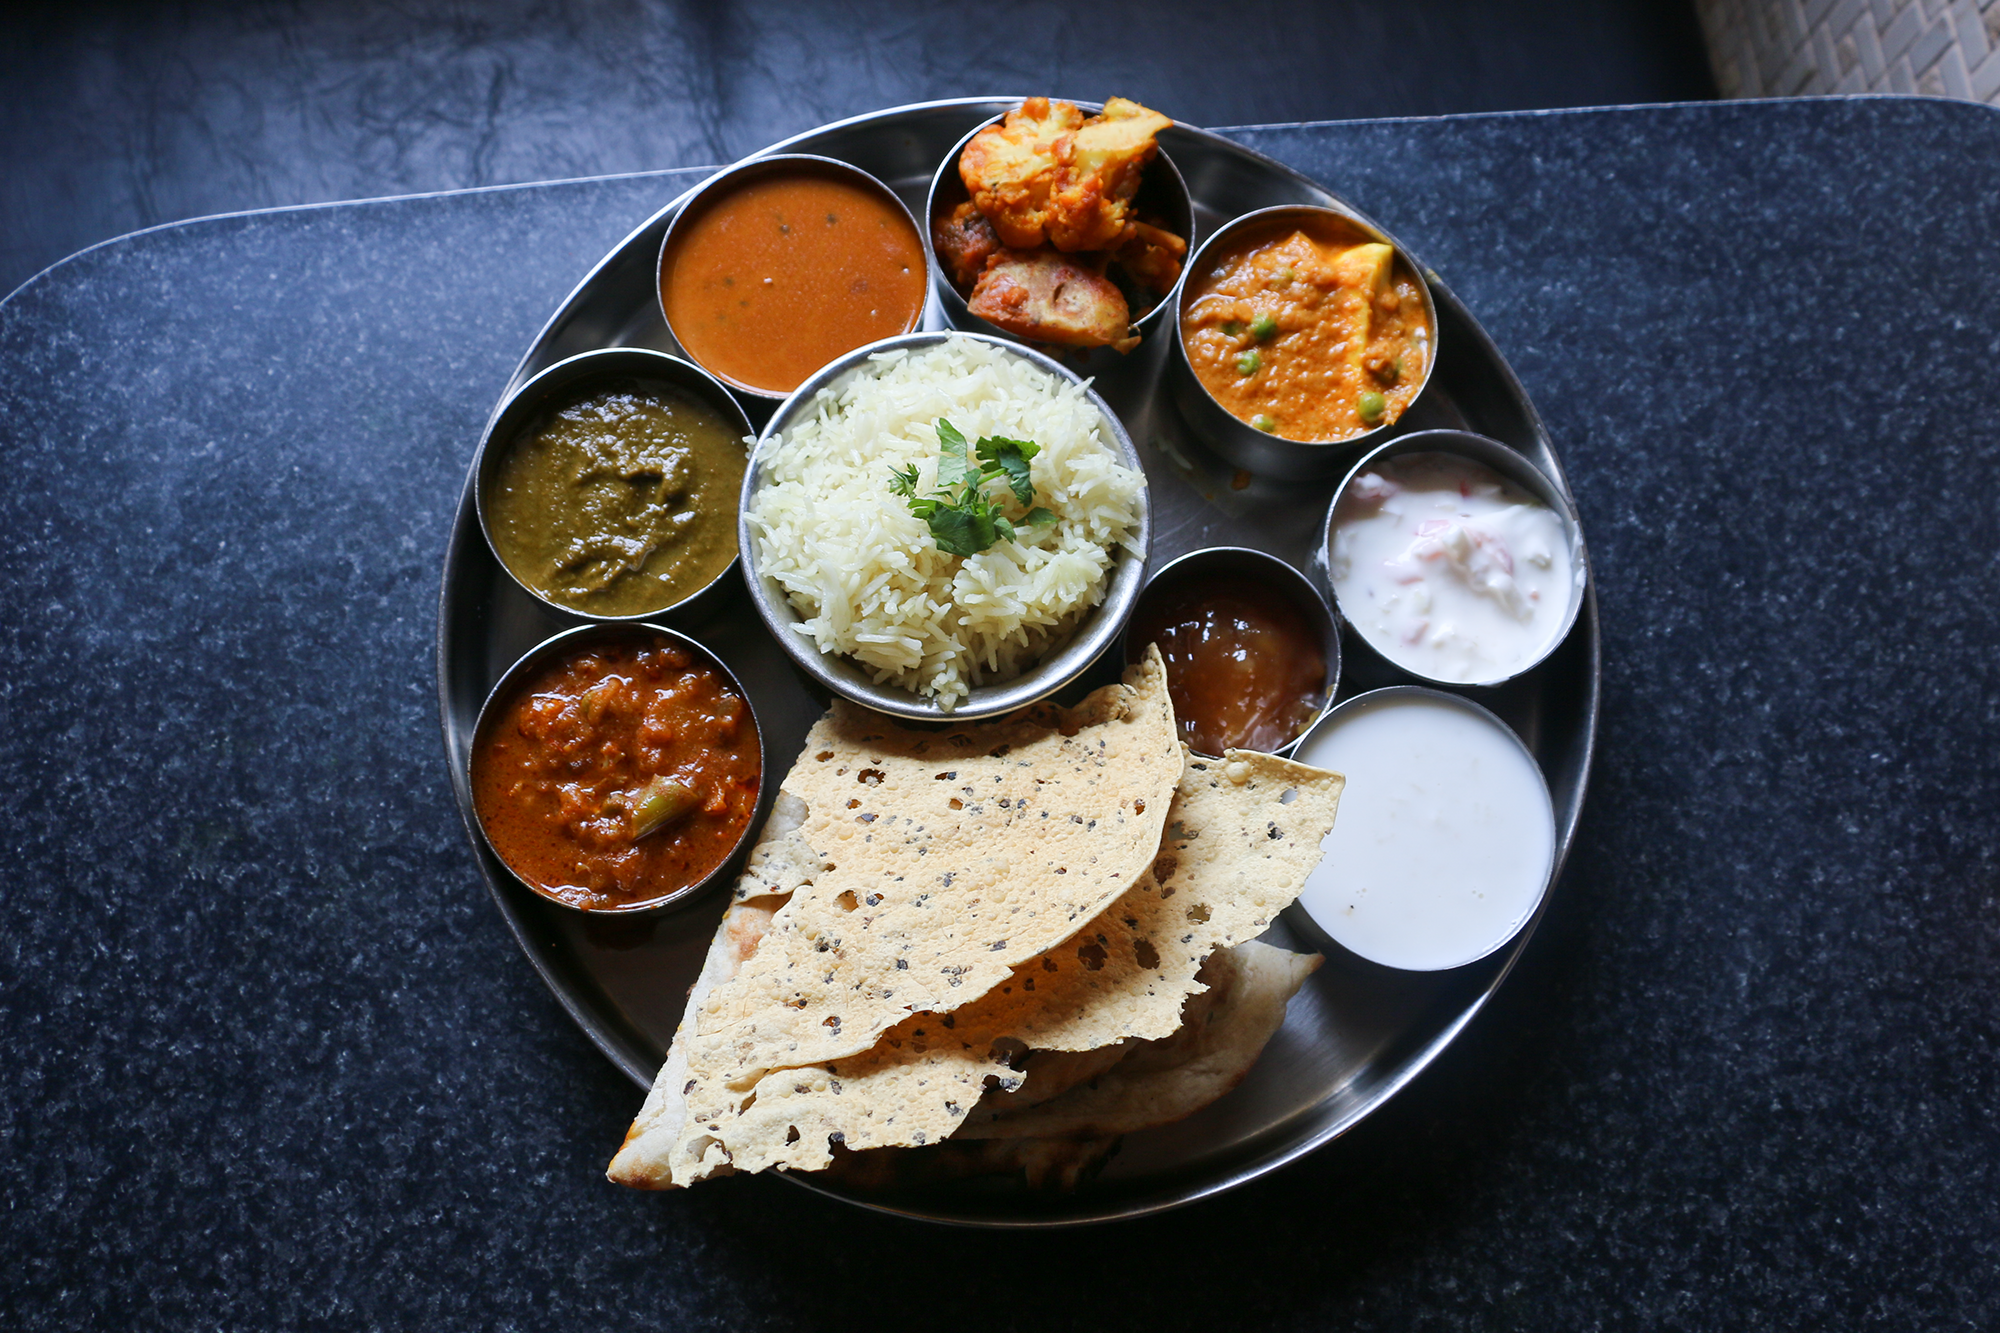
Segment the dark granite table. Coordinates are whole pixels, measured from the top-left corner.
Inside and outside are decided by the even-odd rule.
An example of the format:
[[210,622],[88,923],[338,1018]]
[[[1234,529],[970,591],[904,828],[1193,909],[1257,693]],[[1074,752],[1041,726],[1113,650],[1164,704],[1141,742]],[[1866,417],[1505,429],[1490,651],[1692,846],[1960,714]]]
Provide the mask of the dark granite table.
[[639,1099],[542,990],[480,886],[450,795],[438,738],[432,653],[437,570],[466,461],[488,409],[538,324],[592,261],[690,177],[653,175],[218,218],[139,234],[78,254],[0,305],[1,776],[11,871],[0,900],[2,1322],[14,1327],[1232,1327],[1993,1326],[2000,1306],[2000,382],[2000,116],[1965,104],[1861,99],[1263,128],[1239,136],[1327,182],[1400,232],[1444,274],[1513,361],[1562,450],[1590,536],[1604,625],[1605,703],[1593,789],[1574,857],[1522,966],[1462,1041],[1386,1110],[1317,1156],[1231,1195],[1148,1221],[1078,1234],[1000,1235],[928,1228],[866,1214],[762,1177],[656,1197],[616,1190],[599,1173]]

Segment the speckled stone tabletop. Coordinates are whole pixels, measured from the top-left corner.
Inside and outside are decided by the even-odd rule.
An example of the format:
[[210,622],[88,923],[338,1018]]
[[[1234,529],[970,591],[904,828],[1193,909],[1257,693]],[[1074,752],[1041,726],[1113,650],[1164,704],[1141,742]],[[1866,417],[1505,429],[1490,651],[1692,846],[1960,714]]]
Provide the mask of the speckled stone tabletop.
[[1,1320],[13,1327],[1241,1328],[1994,1327],[2000,1312],[2000,354],[2000,112],[1941,101],[1853,99],[1257,128],[1238,136],[1326,182],[1407,238],[1479,316],[1542,410],[1571,478],[1591,543],[1604,632],[1604,703],[1593,785],[1570,866],[1520,968],[1457,1045],[1383,1112],[1317,1155],[1232,1194],[1143,1222],[1055,1236],[958,1232],[869,1215],[764,1177],[654,1197],[610,1187],[600,1173],[639,1099],[536,980],[481,886],[450,792],[438,730],[433,651],[438,568],[465,467],[486,414],[539,323],[597,257],[692,178],[673,173],[223,217],[142,233],[78,254],[0,305],[0,778],[11,873],[0,895]]

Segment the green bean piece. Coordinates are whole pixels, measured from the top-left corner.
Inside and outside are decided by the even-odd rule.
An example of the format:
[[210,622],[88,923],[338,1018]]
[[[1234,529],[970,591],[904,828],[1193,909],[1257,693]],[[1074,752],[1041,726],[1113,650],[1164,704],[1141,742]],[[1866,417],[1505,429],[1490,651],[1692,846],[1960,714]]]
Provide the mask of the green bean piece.
[[1251,424],[1255,429],[1268,433],[1275,433],[1276,425],[1274,418],[1267,414],[1259,414],[1252,418]]
[[612,698],[618,692],[621,682],[616,676],[608,676],[582,692],[579,698],[582,713],[587,722],[594,724],[600,720],[608,708]]
[[1363,421],[1371,425],[1378,423],[1383,416],[1386,409],[1386,400],[1381,393],[1369,390],[1363,392],[1358,396],[1356,405],[1358,413]]
[[1259,341],[1265,341],[1275,335],[1278,327],[1274,318],[1266,312],[1257,316],[1250,326],[1250,331],[1253,337]]
[[1240,375],[1247,376],[1254,374],[1261,368],[1262,360],[1259,352],[1253,349],[1240,355],[1236,360],[1235,365]]
[[1399,353],[1391,364],[1389,377],[1390,383],[1396,383],[1406,374],[1406,353]]
[[1232,320],[1224,322],[1221,326],[1222,331],[1229,337],[1240,337],[1244,331],[1244,325],[1239,321]]
[[682,782],[656,774],[637,794],[631,806],[632,837],[635,842],[688,815],[701,804],[701,797],[693,788]]

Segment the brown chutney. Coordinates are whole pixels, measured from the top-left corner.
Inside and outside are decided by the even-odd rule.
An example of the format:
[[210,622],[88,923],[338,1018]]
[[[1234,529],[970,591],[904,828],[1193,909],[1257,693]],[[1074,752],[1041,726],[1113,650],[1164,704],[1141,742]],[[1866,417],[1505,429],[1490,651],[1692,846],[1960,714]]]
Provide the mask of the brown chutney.
[[1150,642],[1160,648],[1180,736],[1195,752],[1218,758],[1231,748],[1273,752],[1292,742],[1319,716],[1327,700],[1327,657],[1311,624],[1292,601],[1274,589],[1234,578],[1191,579],[1143,603],[1127,632],[1127,658],[1136,661]]
[[1434,338],[1420,281],[1394,249],[1334,213],[1307,218],[1289,215],[1246,231],[1188,275],[1180,331],[1189,363],[1204,388],[1225,410],[1246,423],[1284,439],[1312,442],[1340,441],[1394,422],[1415,398],[1430,368]]
[[483,496],[484,518],[496,553],[518,581],[551,602],[586,615],[614,617],[649,614],[672,607],[707,586],[727,569],[737,556],[736,518],[747,453],[731,424],[713,407],[670,385],[639,381],[598,382],[583,393],[569,396],[508,443]]

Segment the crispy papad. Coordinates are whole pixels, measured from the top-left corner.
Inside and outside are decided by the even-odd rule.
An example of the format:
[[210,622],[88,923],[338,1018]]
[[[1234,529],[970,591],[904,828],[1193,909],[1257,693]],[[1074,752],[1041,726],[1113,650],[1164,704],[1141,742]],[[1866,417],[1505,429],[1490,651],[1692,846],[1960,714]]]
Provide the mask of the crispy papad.
[[826,868],[792,895],[755,955],[699,1009],[689,1055],[695,1073],[741,1088],[762,1071],[824,1062],[869,1049],[886,1029],[914,1012],[956,1009],[1006,979],[1012,967],[1069,937],[1130,886],[1156,849],[1183,763],[1161,663],[1156,652],[1127,672],[1127,682],[1098,690],[1073,710],[1031,709],[991,724],[967,724],[940,732],[909,729],[840,700],[809,735],[804,752],[781,786],[808,806],[803,834]]
[[733,975],[761,941],[772,917],[794,890],[819,870],[820,862],[801,832],[806,812],[803,802],[781,791],[734,887],[730,901],[694,986],[668,1055],[641,1110],[606,1172],[609,1179],[632,1187],[662,1189],[674,1186],[668,1159],[687,1119],[686,1086],[689,1080],[684,1040],[690,1016],[716,985]]
[[[1012,965],[1071,934],[1123,890],[1152,858],[1183,763],[1160,660],[1154,651],[1119,684],[1098,690],[1073,709],[1038,707],[996,722],[921,733],[840,703],[814,729],[781,791],[806,807],[796,838],[811,872],[779,910],[755,953],[692,1000],[668,1061],[691,1116],[678,1116],[680,1143],[665,1168],[673,1183],[686,1184],[732,1160],[719,1131],[756,1097],[767,1057],[790,1066],[858,1054],[913,1007],[950,1008],[1008,978]],[[739,1170],[794,1162],[761,1160],[754,1154]]]
[[1184,998],[1202,988],[1195,975],[1213,951],[1253,938],[1296,898],[1321,856],[1321,843],[1334,825],[1344,781],[1342,775],[1259,752],[1231,751],[1221,760],[1190,756],[1170,809],[1164,841],[1148,872],[1108,910],[1072,939],[1019,971],[1020,986],[1003,992],[982,1013],[1032,1050],[1089,1051],[1129,1038],[1151,1039],[1177,1030]]
[[824,1168],[834,1144],[851,1150],[931,1144],[953,1133],[991,1085],[1008,1092],[1024,1083],[1014,1064],[1026,1050],[1092,1051],[1128,1040],[1167,1037],[1181,1026],[1184,1000],[1204,988],[1196,975],[1209,954],[1257,935],[1299,892],[1335,819],[1342,777],[1261,753],[1233,752],[1224,760],[1192,759],[1173,795],[1166,838],[1138,883],[1074,937],[1019,966],[982,998],[947,1012],[921,1011],[895,1025],[869,1050],[835,1060],[768,1071],[743,1095],[690,1093],[695,1117],[682,1132],[686,1151],[673,1159],[673,1176],[683,1184],[726,1162],[741,1171]]
[[1214,954],[1201,972],[1211,989],[1190,1001],[1186,1024],[1172,1036],[1137,1044],[1107,1071],[1037,1105],[1019,1109],[1005,1096],[988,1097],[953,1137],[953,1141],[1080,1139],[1096,1141],[1170,1123],[1209,1105],[1240,1083],[1284,1020],[1287,1003],[1323,960],[1319,954],[1303,955],[1250,940]]

